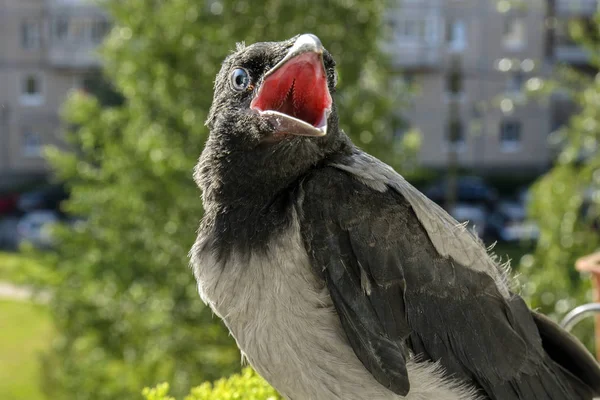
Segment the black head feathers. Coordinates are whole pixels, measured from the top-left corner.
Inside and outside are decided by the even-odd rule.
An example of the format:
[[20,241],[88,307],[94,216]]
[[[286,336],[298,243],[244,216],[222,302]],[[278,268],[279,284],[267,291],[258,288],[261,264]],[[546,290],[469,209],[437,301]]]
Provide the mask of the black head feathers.
[[262,197],[284,188],[330,154],[347,145],[347,137],[339,130],[335,102],[333,98],[336,80],[335,62],[316,36],[309,34],[303,34],[282,42],[260,42],[248,46],[238,45],[236,50],[225,59],[215,82],[214,96],[207,123],[210,130],[210,135],[196,171],[196,180],[203,190],[205,203],[209,201],[238,202],[256,195]]

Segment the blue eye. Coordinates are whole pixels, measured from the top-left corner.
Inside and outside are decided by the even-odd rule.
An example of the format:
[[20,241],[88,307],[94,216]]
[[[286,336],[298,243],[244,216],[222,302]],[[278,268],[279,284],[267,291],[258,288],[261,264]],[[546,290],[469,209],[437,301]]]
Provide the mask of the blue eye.
[[231,83],[233,87],[236,91],[241,91],[245,90],[248,86],[250,82],[250,78],[248,73],[245,69],[241,68],[236,68],[232,73],[231,79]]

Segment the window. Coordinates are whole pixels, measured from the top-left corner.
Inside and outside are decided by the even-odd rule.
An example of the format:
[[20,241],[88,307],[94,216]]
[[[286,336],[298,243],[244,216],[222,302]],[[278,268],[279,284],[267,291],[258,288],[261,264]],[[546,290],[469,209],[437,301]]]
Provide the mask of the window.
[[73,89],[79,91],[87,93],[91,92],[93,87],[97,86],[99,84],[96,82],[99,78],[90,74],[85,74],[87,75],[82,75],[74,76],[73,81]]
[[108,21],[104,19],[95,19],[92,23],[91,38],[93,43],[101,43],[104,38],[110,29],[110,25]]
[[403,23],[398,26],[398,34],[403,37],[415,39],[422,39],[425,35],[425,21],[421,19],[408,19],[403,21]]
[[436,19],[432,17],[425,17],[417,18],[405,16],[397,17],[395,22],[389,24],[394,30],[394,35],[396,39],[396,43],[402,45],[411,44],[409,45],[418,44],[432,44],[436,42],[437,32]]
[[465,50],[467,41],[466,36],[466,26],[463,20],[452,20],[448,22],[446,35],[447,37],[448,49],[451,51],[460,52]]
[[41,105],[44,101],[42,89],[42,83],[39,75],[33,74],[27,74],[21,79],[20,100],[20,104],[27,106],[34,106]]
[[503,42],[504,46],[508,49],[515,50],[521,49],[525,44],[525,22],[523,16],[513,15],[505,15],[503,34]]
[[518,71],[518,72],[511,73],[508,77],[506,85],[506,92],[510,94],[522,94],[522,88],[524,81],[524,76],[522,72]]
[[73,17],[59,16],[53,22],[53,40],[57,43],[61,43],[94,44],[100,44],[110,29],[111,25],[109,21],[103,17],[91,17],[77,16]]
[[41,44],[41,30],[39,21],[29,20],[24,20],[21,25],[21,47],[24,49],[36,49],[40,48]]
[[60,43],[68,41],[69,27],[69,21],[67,17],[63,16],[59,16],[54,20],[53,27],[53,39],[56,43]]
[[26,95],[31,96],[39,95],[40,93],[39,83],[38,79],[34,76],[28,76],[24,81],[23,93]]
[[463,90],[464,78],[461,63],[461,61],[457,59],[453,59],[448,67],[448,70],[446,74],[446,94],[455,98],[463,96]]
[[460,151],[464,150],[465,143],[464,128],[461,120],[449,120],[447,128],[446,140],[450,147],[455,151]]
[[404,85],[409,86],[410,86],[416,83],[416,79],[415,74],[407,71],[403,71],[402,74],[402,81]]
[[88,21],[84,18],[78,17],[80,18],[71,18],[69,25],[69,41],[75,43],[84,43],[88,41],[88,30],[89,26]]
[[40,157],[42,153],[42,146],[41,139],[40,135],[29,128],[23,129],[22,142],[22,152],[25,157]]
[[521,124],[519,121],[510,120],[506,121],[502,121],[500,125],[500,134],[501,150],[508,152],[512,152],[516,151],[520,148],[521,140]]

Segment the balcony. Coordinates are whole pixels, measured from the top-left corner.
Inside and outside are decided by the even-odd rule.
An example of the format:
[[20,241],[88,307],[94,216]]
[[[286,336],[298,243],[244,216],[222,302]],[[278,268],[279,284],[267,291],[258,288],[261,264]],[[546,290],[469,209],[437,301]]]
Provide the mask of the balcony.
[[591,61],[591,54],[584,46],[574,40],[571,36],[569,28],[572,24],[578,24],[589,37],[596,37],[596,25],[591,17],[580,15],[571,15],[569,16],[564,16],[558,20],[555,28],[552,33],[551,41],[553,48],[554,57],[555,61],[567,63],[581,66],[588,65]]
[[554,50],[554,56],[556,61],[566,63],[577,65],[586,65],[590,63],[591,58],[589,52],[580,46],[576,45],[562,44],[557,44]]
[[560,17],[561,16],[572,16],[576,15],[583,16],[591,16],[597,11],[598,5],[598,0],[556,0],[556,15]]
[[439,46],[423,44],[422,45],[404,46],[400,43],[391,43],[384,46],[384,50],[390,55],[392,64],[395,67],[406,70],[425,69],[434,69],[441,65],[442,61],[442,52]]
[[51,66],[59,68],[79,68],[86,69],[100,66],[100,60],[95,52],[110,28],[110,21],[105,12],[96,6],[85,0],[48,0],[48,13],[51,32],[48,50],[48,61]]
[[388,40],[383,46],[383,50],[389,54],[395,67],[403,69],[424,69],[437,68],[442,61],[442,33],[443,19],[436,8],[428,8],[413,12],[416,10],[408,10],[402,13],[393,14],[388,17],[387,24],[389,28],[390,36]]
[[88,46],[78,45],[66,46],[63,45],[59,46],[51,46],[48,52],[48,61],[50,65],[56,68],[67,68],[84,69],[100,67],[101,61],[95,52],[96,48],[95,46]]

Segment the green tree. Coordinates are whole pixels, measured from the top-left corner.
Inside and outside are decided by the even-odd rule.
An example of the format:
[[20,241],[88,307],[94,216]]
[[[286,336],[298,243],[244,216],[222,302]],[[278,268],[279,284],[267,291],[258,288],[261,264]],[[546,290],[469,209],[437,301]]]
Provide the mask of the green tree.
[[[559,91],[574,101],[578,111],[570,119],[567,125],[555,132],[551,138],[558,151],[553,168],[535,183],[529,212],[539,225],[541,233],[534,255],[522,258],[519,271],[522,275],[523,291],[532,306],[558,320],[573,308],[591,300],[590,281],[575,271],[574,264],[577,258],[600,249],[600,229],[598,207],[600,203],[600,154],[597,149],[600,138],[600,79],[587,72],[562,65],[553,80],[544,83],[537,78],[532,79],[534,91],[545,95]],[[592,70],[600,68],[600,42],[598,38],[600,19],[597,15],[591,24],[588,20],[583,24],[579,22],[570,25],[570,32],[575,41],[582,44],[592,54]],[[588,322],[573,332],[587,343],[591,345],[592,324]]]
[[51,306],[59,336],[44,359],[44,385],[51,399],[122,399],[138,397],[140,388],[168,379],[176,396],[187,392],[192,384],[215,378],[239,369],[239,355],[229,334],[199,299],[187,258],[202,211],[200,194],[192,180],[192,171],[208,133],[203,123],[211,102],[213,82],[222,60],[235,46],[236,41],[282,40],[304,32],[315,32],[336,58],[339,68],[338,102],[344,129],[365,149],[396,166],[403,165],[403,153],[394,151],[392,134],[399,123],[393,116],[399,104],[394,95],[404,87],[387,83],[387,61],[378,49],[383,1],[364,0],[300,1],[296,2],[229,0],[200,2],[193,0],[110,0],[104,3],[116,23],[102,49],[106,77],[121,97],[107,105],[88,93],[77,93],[67,103],[64,115],[72,129],[68,137],[77,151],[65,152],[53,149],[47,153],[60,178],[68,182],[73,195],[64,207],[72,214],[85,217],[86,222],[61,229],[59,250],[47,258],[59,276]]

